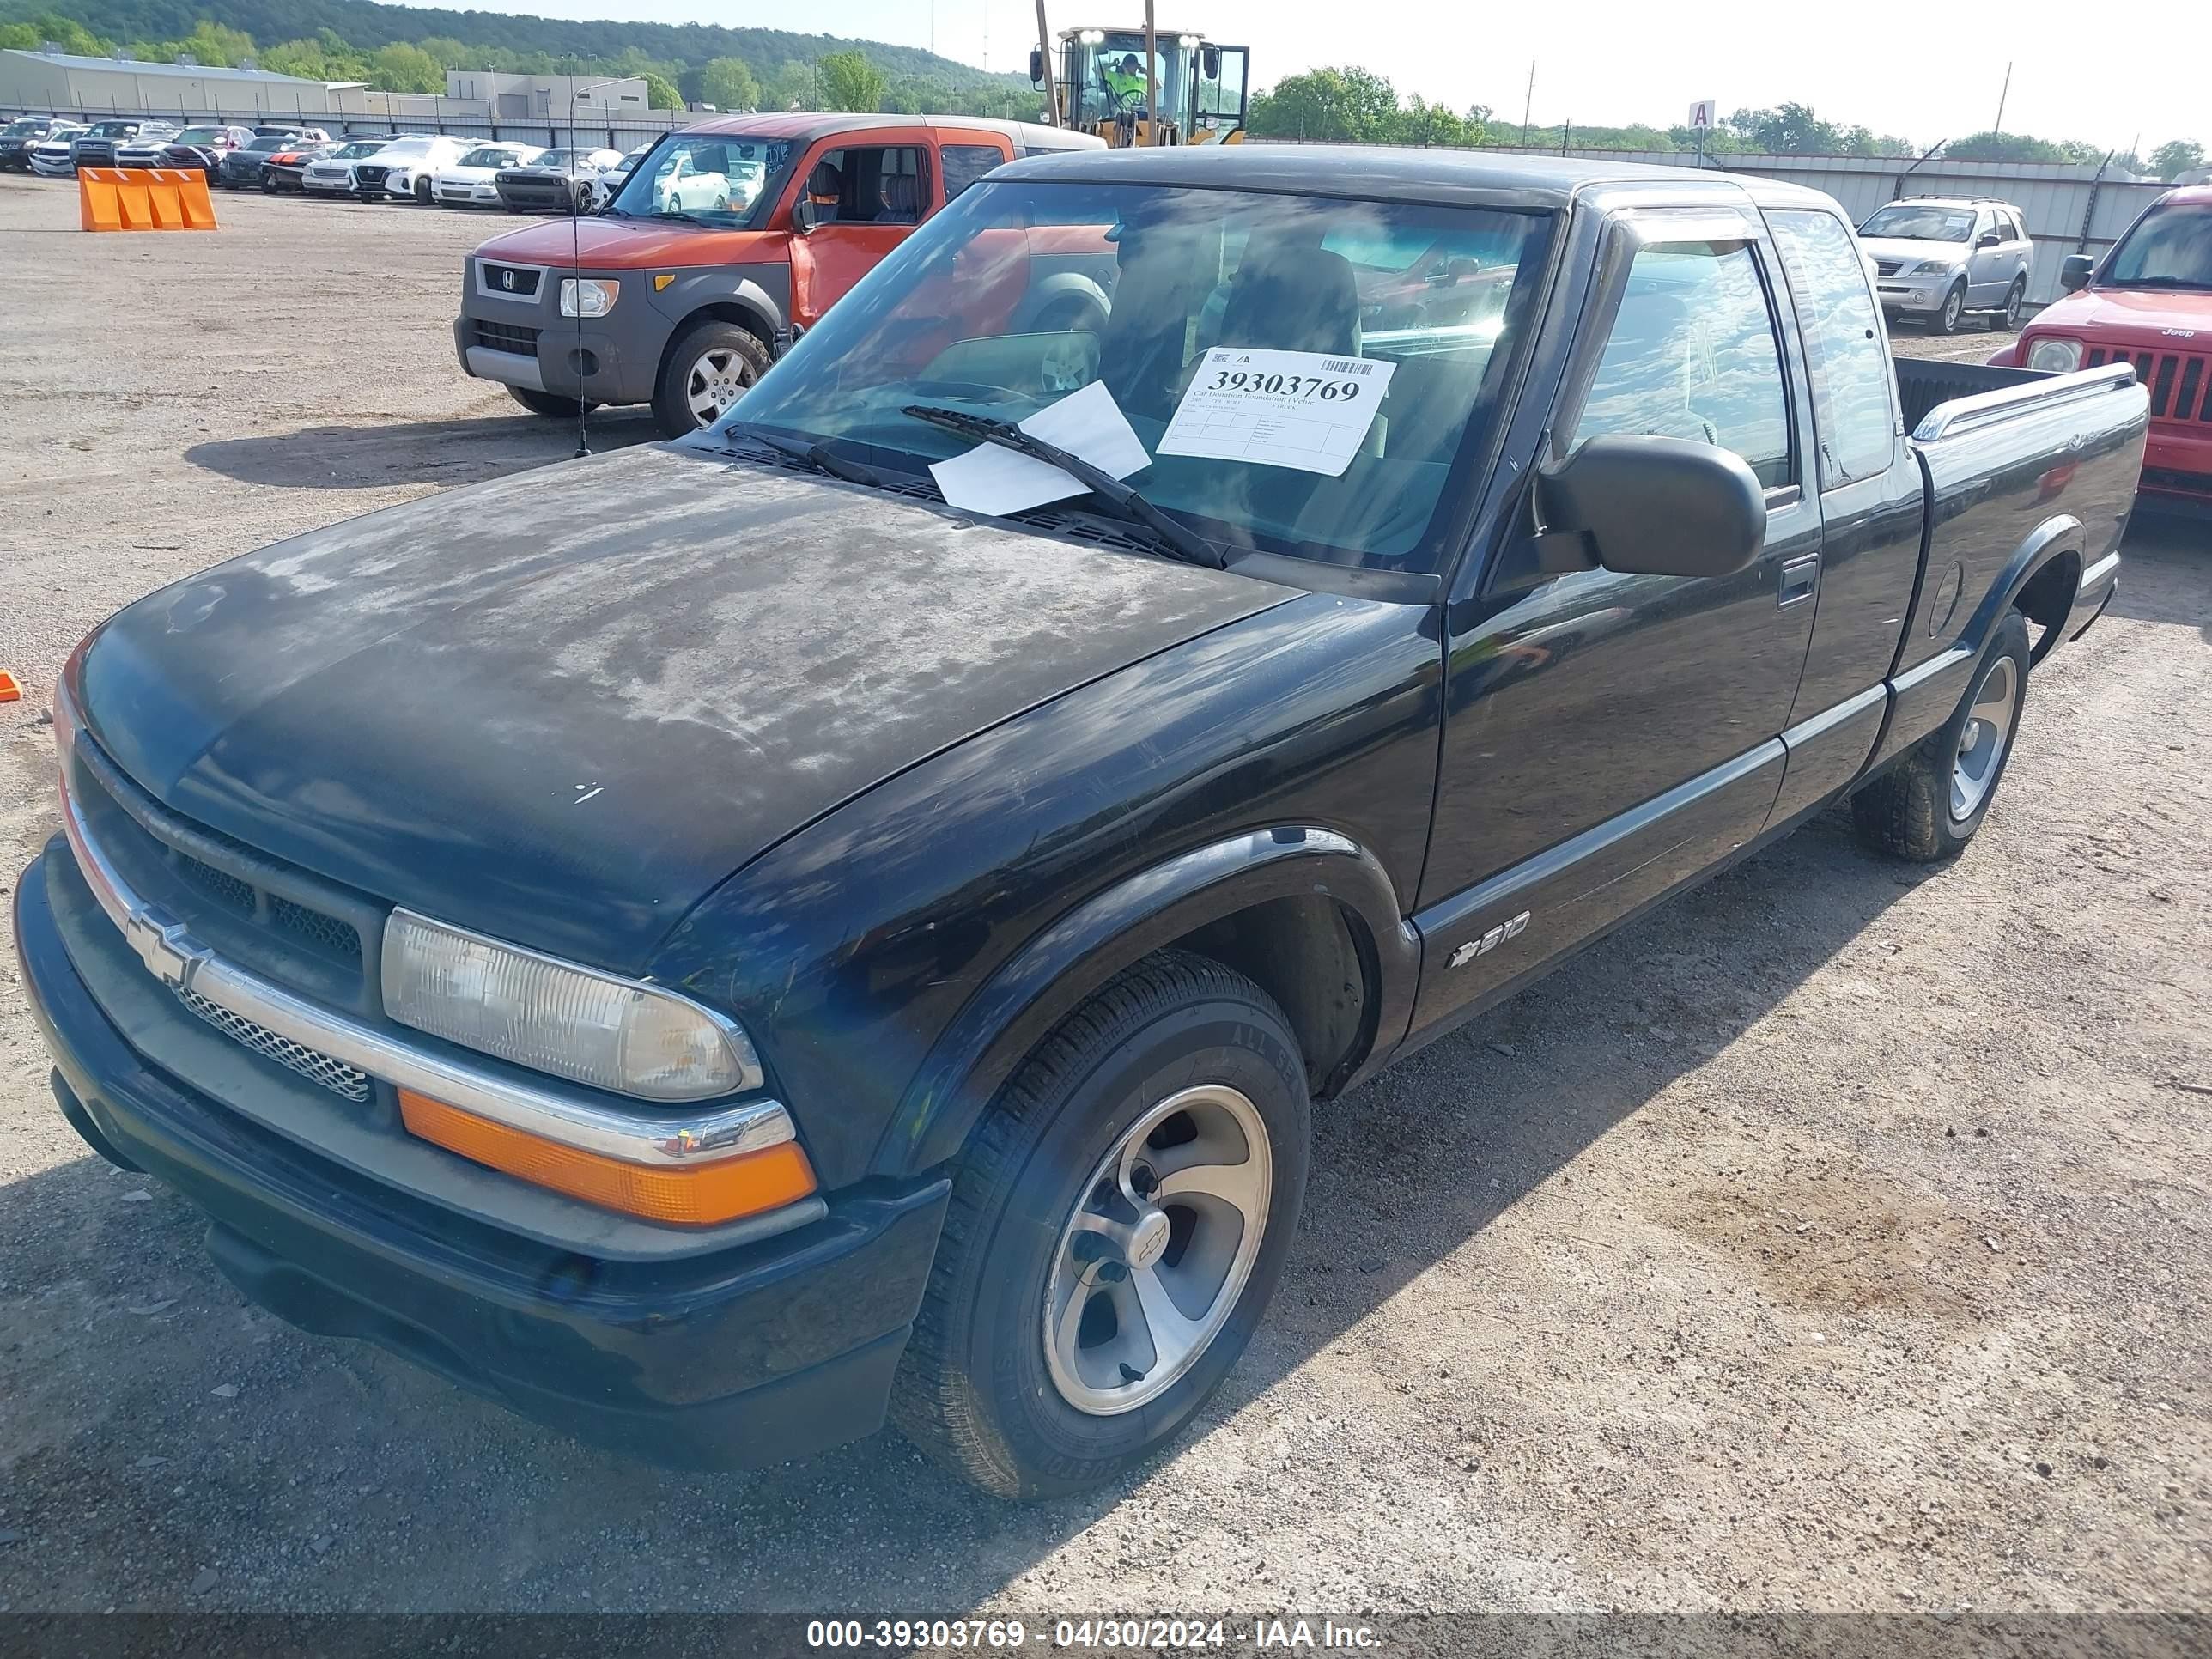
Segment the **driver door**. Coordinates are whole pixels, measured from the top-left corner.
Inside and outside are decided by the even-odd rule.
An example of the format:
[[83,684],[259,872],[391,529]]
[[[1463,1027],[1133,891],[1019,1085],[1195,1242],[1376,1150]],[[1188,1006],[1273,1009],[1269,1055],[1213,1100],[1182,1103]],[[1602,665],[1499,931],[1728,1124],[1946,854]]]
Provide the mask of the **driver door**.
[[811,228],[801,232],[794,220],[791,246],[794,322],[802,329],[813,326],[829,309],[887,255],[938,205],[933,145],[918,135],[913,143],[838,146],[821,150],[806,164],[795,187],[793,210],[807,204],[814,218]]

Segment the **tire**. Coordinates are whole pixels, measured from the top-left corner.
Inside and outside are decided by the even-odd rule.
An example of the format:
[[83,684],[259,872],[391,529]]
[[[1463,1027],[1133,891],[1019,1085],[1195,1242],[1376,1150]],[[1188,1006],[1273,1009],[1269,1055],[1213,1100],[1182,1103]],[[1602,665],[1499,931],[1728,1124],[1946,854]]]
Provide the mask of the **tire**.
[[[1967,694],[1947,723],[1851,798],[1854,824],[1863,841],[1874,849],[1915,862],[1935,862],[1957,857],[1979,830],[1994,799],[2018,732],[2027,688],[2031,644],[2026,618],[2017,611],[2008,613],[1990,647],[1978,665]],[[1994,742],[1993,750],[1980,751],[1983,742]]]
[[[958,1159],[945,1230],[892,1395],[892,1416],[908,1438],[938,1462],[990,1493],[1025,1501],[1061,1495],[1116,1478],[1159,1449],[1189,1422],[1237,1361],[1270,1302],[1297,1226],[1310,1157],[1310,1105],[1301,1051],[1279,1009],[1253,981],[1203,957],[1164,951],[1127,969],[1072,1012],[1006,1082]],[[1263,1219],[1231,1202],[1129,1206],[1128,1194],[1154,1190],[1147,1161],[1208,1144],[1245,1154],[1234,1161],[1201,1158],[1168,1167],[1167,1178],[1247,1170],[1234,1182]],[[1156,1370],[1172,1352],[1133,1302],[1174,1283],[1173,1310],[1194,1342],[1158,1378],[1114,1358],[1126,1349]],[[1078,1268],[1098,1236],[1077,1226],[1103,1207],[1140,1218],[1123,1230],[1133,1242]],[[1115,1308],[1133,1309],[1126,1333]],[[1109,1170],[1134,1170],[1120,1185]]]
[[[550,419],[574,420],[578,416],[578,399],[511,385],[505,388],[515,401],[532,414]],[[595,402],[586,402],[583,408],[586,413],[600,406]]]
[[1991,327],[2006,333],[2016,333],[2020,326],[2021,313],[2024,306],[2027,279],[2023,276],[2016,281],[2009,290],[2003,309],[1993,316]]
[[417,204],[428,206],[432,201],[432,189],[429,179],[426,176],[415,179],[412,187],[413,197]]
[[[720,401],[715,417],[734,403],[744,389],[757,382],[771,365],[768,348],[754,335],[734,323],[708,318],[684,331],[672,346],[662,368],[652,406],[657,427],[664,437],[678,438],[712,422],[702,416],[704,405],[735,384],[735,392]],[[714,382],[724,382],[718,392]]]
[[1942,307],[1928,319],[1929,332],[1947,336],[1956,333],[1965,315],[1966,289],[1962,282],[1954,285],[1948,294]]
[[280,185],[276,175],[264,170],[260,180],[262,191],[266,194],[274,195],[279,192]]

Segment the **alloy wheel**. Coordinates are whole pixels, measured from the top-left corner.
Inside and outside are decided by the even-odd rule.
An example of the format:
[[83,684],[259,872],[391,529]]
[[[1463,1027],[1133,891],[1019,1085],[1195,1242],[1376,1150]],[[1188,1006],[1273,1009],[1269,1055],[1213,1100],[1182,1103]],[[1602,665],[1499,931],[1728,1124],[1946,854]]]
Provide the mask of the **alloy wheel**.
[[1181,1090],[1145,1112],[1099,1163],[1077,1200],[1056,1247],[1042,1310],[1042,1334],[1049,1376],[1066,1404],[1091,1416],[1112,1416],[1135,1410],[1158,1398],[1198,1363],[1234,1312],[1265,1236],[1272,1194],[1273,1157],[1266,1125],[1249,1097],[1223,1084]]
[[2012,655],[2007,654],[1995,659],[1978,688],[1960,738],[1951,783],[1951,817],[1954,823],[1964,823],[1982,805],[1992,787],[2013,732],[2018,705],[2018,667]]
[[708,349],[695,362],[686,380],[686,403],[700,428],[710,426],[737,401],[751,382],[751,368],[736,350],[724,345]]

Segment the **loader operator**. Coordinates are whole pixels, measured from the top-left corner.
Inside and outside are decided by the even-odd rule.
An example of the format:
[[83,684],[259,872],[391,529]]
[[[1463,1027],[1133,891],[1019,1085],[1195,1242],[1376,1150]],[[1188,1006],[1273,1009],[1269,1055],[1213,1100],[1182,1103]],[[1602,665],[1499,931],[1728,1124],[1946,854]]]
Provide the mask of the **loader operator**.
[[1127,53],[1117,64],[1102,63],[1102,71],[1115,107],[1124,110],[1141,107],[1146,84],[1140,61],[1134,53]]

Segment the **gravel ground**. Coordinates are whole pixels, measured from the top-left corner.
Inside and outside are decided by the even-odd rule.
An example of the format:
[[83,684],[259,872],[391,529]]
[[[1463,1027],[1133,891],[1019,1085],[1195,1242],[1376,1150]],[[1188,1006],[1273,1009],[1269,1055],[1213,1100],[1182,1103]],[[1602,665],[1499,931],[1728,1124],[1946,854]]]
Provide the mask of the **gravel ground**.
[[[955,1486],[890,1434],[807,1463],[746,1475],[684,1476],[627,1464],[534,1428],[361,1344],[306,1337],[245,1304],[202,1255],[195,1215],[159,1185],[92,1158],[52,1108],[44,1057],[0,949],[0,1607],[29,1609],[2212,1609],[2212,1370],[2207,1363],[2212,1061],[2204,928],[2212,867],[2212,551],[2202,530],[2137,528],[2115,611],[2038,673],[2008,784],[1971,855],[1933,874],[1868,857],[1832,816],[1720,878],[1325,1113],[1304,1230],[1274,1313],[1196,1431],[1141,1479],[1080,1501],[1010,1510]],[[566,454],[573,441],[456,371],[447,335],[461,251],[499,225],[451,212],[222,198],[221,234],[82,238],[65,185],[0,177],[0,237],[25,280],[0,316],[0,399],[11,416],[0,505],[0,655],[34,700],[0,713],[0,892],[53,830],[51,735],[36,707],[71,641],[155,585],[289,532]],[[1995,343],[1972,335],[1906,347],[1978,357]],[[633,416],[602,423],[601,444],[647,436]]]

